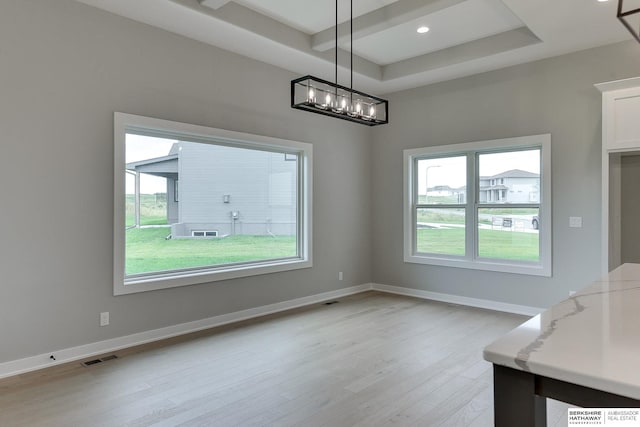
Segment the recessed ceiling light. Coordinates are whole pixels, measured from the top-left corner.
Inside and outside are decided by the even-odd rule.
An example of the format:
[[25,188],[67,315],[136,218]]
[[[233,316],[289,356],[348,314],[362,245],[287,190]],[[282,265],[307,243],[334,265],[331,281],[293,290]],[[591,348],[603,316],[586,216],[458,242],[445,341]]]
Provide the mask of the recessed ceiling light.
[[[417,31],[418,33],[423,34],[428,32],[429,31],[429,27],[425,26],[422,26],[417,29]],[[603,0],[599,0],[601,1]]]
[[610,0],[608,0],[596,0],[599,2],[606,2]]

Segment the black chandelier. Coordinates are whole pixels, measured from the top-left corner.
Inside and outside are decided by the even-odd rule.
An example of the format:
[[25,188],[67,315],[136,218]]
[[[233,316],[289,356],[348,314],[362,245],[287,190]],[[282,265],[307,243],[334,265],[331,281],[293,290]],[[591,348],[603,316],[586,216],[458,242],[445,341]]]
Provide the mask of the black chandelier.
[[619,0],[618,5],[617,17],[622,23],[631,33],[638,42],[640,42],[640,26],[636,25],[637,29],[629,22],[628,18],[632,16],[632,15],[636,15],[640,13],[640,8],[633,9],[625,11],[623,6],[624,0]]
[[309,75],[295,79],[291,81],[291,107],[358,123],[370,126],[374,126],[388,123],[388,101],[384,99],[353,89],[353,0],[350,0],[351,9],[350,22],[351,52],[350,77],[350,87],[343,86],[338,84],[338,0],[335,1],[335,83]]

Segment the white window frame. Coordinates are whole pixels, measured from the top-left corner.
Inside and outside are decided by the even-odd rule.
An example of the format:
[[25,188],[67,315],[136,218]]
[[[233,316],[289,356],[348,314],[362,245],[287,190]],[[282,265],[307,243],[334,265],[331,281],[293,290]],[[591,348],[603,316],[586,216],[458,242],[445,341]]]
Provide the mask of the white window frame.
[[[404,150],[404,195],[403,208],[404,262],[413,263],[502,272],[551,277],[552,270],[551,159],[551,134],[536,135],[449,145]],[[515,150],[523,150],[528,148],[541,150],[540,188],[539,214],[540,218],[539,235],[540,258],[538,262],[482,258],[477,256],[478,233],[477,220],[477,200],[479,177],[477,173],[477,154]],[[465,256],[451,256],[439,254],[425,254],[416,252],[415,199],[417,195],[417,182],[416,159],[427,156],[450,157],[467,155],[467,186],[465,226],[465,245],[467,249]],[[509,205],[496,205],[502,207]]]
[[[312,267],[312,145],[307,143],[225,130],[123,113],[114,112],[114,295],[120,295],[183,286]],[[174,139],[178,139],[271,151],[279,151],[298,156],[298,210],[297,222],[298,254],[296,258],[279,259],[230,265],[213,266],[185,271],[175,271],[163,273],[153,273],[143,277],[127,278],[125,274],[125,194],[126,190],[125,175],[125,146],[127,133]]]

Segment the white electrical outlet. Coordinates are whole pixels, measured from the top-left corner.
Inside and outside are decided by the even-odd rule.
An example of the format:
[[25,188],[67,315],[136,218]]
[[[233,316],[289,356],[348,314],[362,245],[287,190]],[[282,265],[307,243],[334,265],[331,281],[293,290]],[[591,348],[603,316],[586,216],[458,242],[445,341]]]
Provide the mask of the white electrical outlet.
[[109,325],[110,319],[109,312],[101,312],[100,315],[100,326],[105,326]]
[[339,281],[342,281],[343,279],[343,272],[339,272],[338,277]]

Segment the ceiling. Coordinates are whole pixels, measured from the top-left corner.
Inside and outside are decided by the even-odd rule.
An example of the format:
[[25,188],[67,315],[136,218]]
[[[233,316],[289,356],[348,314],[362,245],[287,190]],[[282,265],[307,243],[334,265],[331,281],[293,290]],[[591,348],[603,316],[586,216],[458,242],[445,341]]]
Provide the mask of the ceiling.
[[[353,32],[350,31],[350,9],[348,0],[340,0],[338,7],[338,44],[339,83],[348,85],[351,59],[351,34],[353,38],[353,67],[355,88],[382,94],[470,75],[633,38],[616,18],[617,1],[577,0],[353,0]],[[309,74],[333,81],[335,70],[335,0],[76,0],[102,9],[304,75]],[[416,31],[419,26],[427,26],[430,30],[422,35]]]

